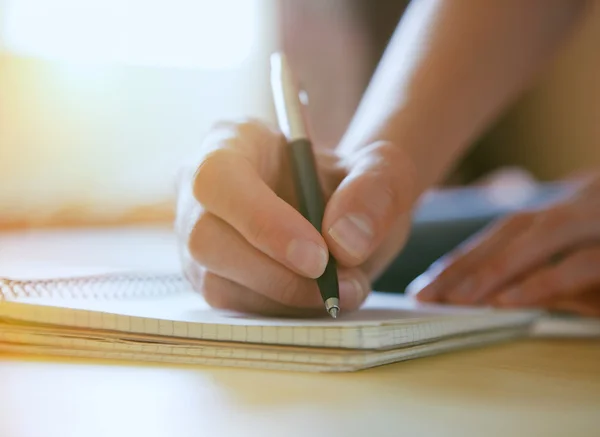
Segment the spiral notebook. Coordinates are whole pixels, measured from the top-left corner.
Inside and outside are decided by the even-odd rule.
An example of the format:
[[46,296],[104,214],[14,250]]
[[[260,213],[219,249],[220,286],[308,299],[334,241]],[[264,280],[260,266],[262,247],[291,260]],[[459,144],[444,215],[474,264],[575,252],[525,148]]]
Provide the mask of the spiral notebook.
[[400,295],[373,293],[362,309],[334,320],[328,317],[312,319],[277,319],[213,310],[191,288],[183,277],[177,274],[155,274],[127,272],[26,280],[0,279],[0,351],[23,354],[55,355],[87,358],[200,365],[212,365],[300,371],[353,371],[399,361],[497,342],[526,335],[539,314],[533,311],[516,311],[420,305]]

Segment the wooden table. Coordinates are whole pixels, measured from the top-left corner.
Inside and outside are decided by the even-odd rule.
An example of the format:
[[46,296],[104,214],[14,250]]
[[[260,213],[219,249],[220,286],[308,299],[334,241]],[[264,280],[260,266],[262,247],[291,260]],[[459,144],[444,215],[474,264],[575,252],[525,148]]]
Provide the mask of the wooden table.
[[600,436],[600,340],[526,340],[405,362],[356,373],[338,374],[311,374],[217,368],[172,367],[32,358],[8,356],[0,357],[0,437],[52,437],[141,436],[145,437],[230,436],[462,436]]

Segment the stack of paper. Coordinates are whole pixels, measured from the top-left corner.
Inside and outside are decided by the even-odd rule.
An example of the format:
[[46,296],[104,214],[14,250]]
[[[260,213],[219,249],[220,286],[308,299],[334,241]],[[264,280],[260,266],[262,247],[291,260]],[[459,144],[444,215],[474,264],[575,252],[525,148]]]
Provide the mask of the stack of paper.
[[157,275],[113,273],[105,275],[28,280],[0,280],[0,349],[6,352],[190,364],[234,366],[305,371],[351,371],[463,348],[482,345],[527,335],[531,325],[539,315],[536,311],[516,311],[419,305],[401,295],[373,294],[362,309],[334,320],[327,316],[317,319],[277,319],[217,311],[210,308],[198,294],[192,291],[184,279],[177,275]]

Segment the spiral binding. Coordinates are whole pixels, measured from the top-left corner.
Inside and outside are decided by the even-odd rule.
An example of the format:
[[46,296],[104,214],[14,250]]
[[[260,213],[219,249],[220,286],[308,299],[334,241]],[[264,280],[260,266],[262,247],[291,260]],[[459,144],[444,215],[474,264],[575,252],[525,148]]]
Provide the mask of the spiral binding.
[[155,297],[190,291],[190,286],[184,276],[176,274],[160,274],[124,273],[123,274],[95,275],[72,278],[64,278],[33,280],[15,280],[0,278],[0,300],[9,301],[32,298],[94,299],[115,299],[149,297]]

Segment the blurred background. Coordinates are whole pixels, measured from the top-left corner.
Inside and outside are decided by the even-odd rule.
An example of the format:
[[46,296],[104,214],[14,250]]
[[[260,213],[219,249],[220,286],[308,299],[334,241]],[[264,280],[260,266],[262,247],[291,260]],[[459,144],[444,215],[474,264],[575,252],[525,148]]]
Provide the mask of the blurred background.
[[268,57],[276,40],[273,1],[262,0],[0,0],[0,223],[6,227],[171,221],[175,175],[180,164],[198,144],[203,134],[216,119],[240,117],[249,114],[264,118],[272,117],[268,89]]
[[[177,167],[199,144],[201,137],[216,119],[252,116],[274,121],[268,78],[268,54],[283,46],[310,97],[310,119],[318,145],[334,146],[345,130],[394,29],[409,1],[383,0],[0,0],[0,227],[100,225],[145,222],[168,223],[173,219],[174,183]],[[507,166],[523,168],[540,180],[553,180],[600,165],[600,8],[595,8],[582,30],[532,88],[485,134],[447,178],[446,185],[468,185],[490,172]]]

